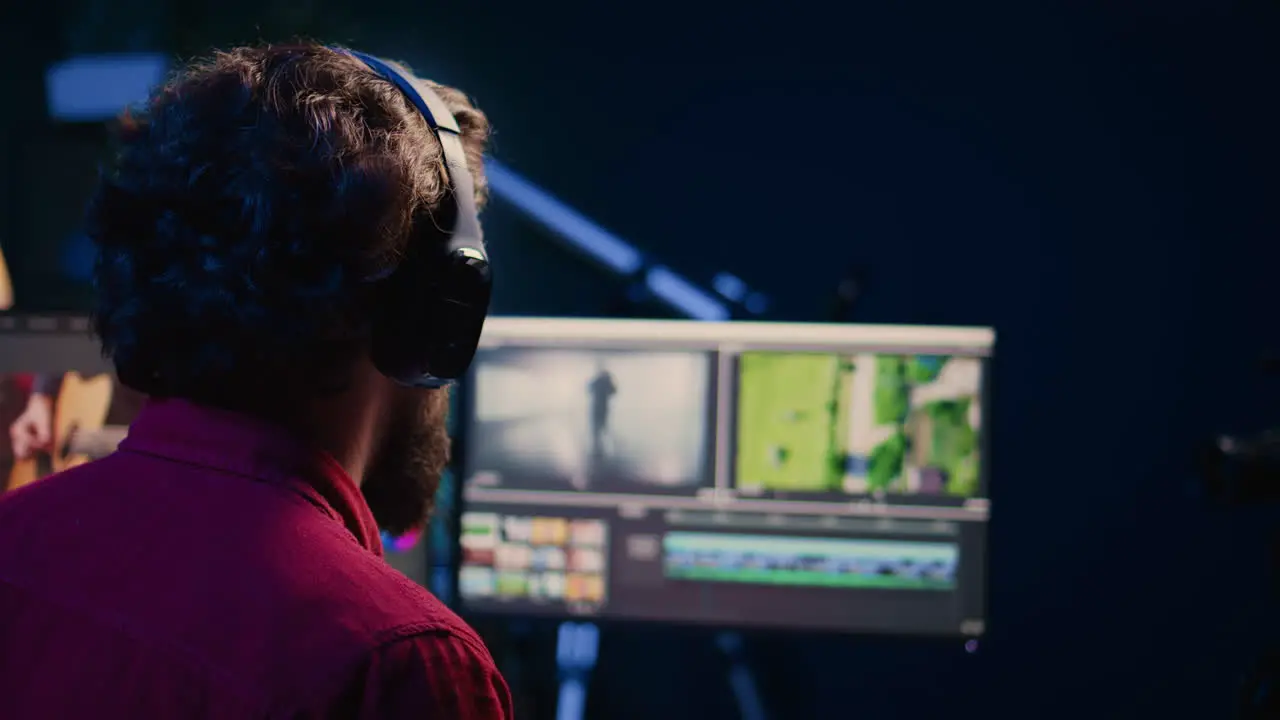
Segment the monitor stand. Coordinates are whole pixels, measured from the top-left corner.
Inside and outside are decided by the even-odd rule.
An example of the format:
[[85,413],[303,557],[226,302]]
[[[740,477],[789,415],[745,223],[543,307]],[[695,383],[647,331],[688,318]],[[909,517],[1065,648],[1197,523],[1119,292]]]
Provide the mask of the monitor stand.
[[584,720],[585,712],[586,689],[591,672],[595,666],[598,654],[599,630],[593,623],[564,622],[559,625],[556,646],[556,659],[559,676],[560,688],[556,705],[556,720]]
[[[599,628],[591,623],[566,622],[559,625],[556,654],[560,680],[560,687],[556,709],[556,720],[584,720],[587,683],[598,658]],[[724,631],[716,636],[716,644],[729,663],[727,680],[738,707],[738,715],[741,720],[768,720],[753,675],[746,660],[741,635]]]

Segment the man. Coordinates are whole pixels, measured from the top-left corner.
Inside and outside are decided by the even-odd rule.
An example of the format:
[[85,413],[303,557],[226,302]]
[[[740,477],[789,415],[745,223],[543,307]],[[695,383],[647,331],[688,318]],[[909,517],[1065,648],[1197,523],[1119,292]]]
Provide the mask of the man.
[[375,331],[386,308],[387,279],[420,254],[451,242],[463,202],[451,194],[463,174],[481,201],[487,120],[459,91],[418,80],[457,120],[463,160],[457,168],[411,94],[365,58],[314,44],[235,49],[191,66],[155,93],[145,111],[123,118],[118,151],[91,204],[88,229],[101,254],[95,273],[95,327],[123,382],[150,396],[117,453],[7,494],[0,501],[0,714],[5,718],[510,718],[510,694],[479,637],[436,599],[383,562],[378,527],[397,534],[422,523],[447,456],[446,390],[405,386],[381,373]]

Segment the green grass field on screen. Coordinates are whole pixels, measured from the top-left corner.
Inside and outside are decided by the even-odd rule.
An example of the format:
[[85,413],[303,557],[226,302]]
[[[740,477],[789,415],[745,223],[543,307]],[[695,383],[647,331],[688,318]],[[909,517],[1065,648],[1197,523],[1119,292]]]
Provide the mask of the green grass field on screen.
[[741,356],[739,371],[737,474],[740,485],[762,487],[770,490],[812,492],[839,489],[842,473],[834,459],[843,454],[842,446],[847,427],[846,412],[838,405],[848,382],[848,373],[840,355],[814,353],[746,353]]

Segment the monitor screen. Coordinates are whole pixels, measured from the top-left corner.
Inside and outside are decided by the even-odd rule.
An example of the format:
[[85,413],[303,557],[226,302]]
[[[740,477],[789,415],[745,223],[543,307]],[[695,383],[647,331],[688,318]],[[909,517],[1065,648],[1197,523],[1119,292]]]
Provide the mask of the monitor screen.
[[979,328],[494,318],[488,324],[465,392],[461,449],[464,478],[457,592],[468,613],[522,616],[588,617],[823,631],[978,636],[985,629],[985,548],[988,512],[984,422],[993,330]]
[[[144,397],[117,382],[109,362],[101,356],[99,345],[90,335],[88,320],[82,317],[0,314],[0,494],[37,481],[55,472],[113,452],[144,401]],[[412,580],[429,587],[433,577],[449,573],[433,573],[428,533],[414,532],[397,538],[384,533],[382,540],[388,562]],[[37,420],[26,412],[38,402],[47,402],[46,428],[31,436],[22,432],[23,426],[30,426]],[[25,437],[39,437],[38,443],[28,443]]]

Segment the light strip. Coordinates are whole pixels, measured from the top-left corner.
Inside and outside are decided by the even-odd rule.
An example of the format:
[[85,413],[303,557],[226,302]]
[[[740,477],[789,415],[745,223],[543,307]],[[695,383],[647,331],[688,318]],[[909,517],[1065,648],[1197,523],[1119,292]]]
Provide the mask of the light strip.
[[645,282],[651,292],[688,316],[699,320],[714,321],[724,321],[731,319],[731,313],[725,305],[695,286],[694,284],[665,267],[655,266],[648,271]]
[[[611,233],[496,160],[489,157],[486,161],[486,173],[494,195],[511,204],[553,234],[621,275],[630,276],[640,271],[644,264],[643,253],[631,244]],[[649,269],[644,279],[646,287],[655,296],[689,317],[702,320],[727,320],[732,316],[728,306],[668,268],[660,266]]]
[[735,276],[729,273],[722,272],[716,275],[713,279],[713,288],[724,297],[734,302],[742,302],[746,296],[747,288],[744,282]]
[[152,87],[163,81],[167,68],[167,59],[164,55],[151,53],[117,54],[77,56],[48,66],[45,74],[47,109],[53,119],[61,121],[103,121],[117,116],[122,109],[132,104],[145,101]]
[[514,172],[498,161],[488,158],[486,162],[486,172],[491,190],[500,198],[512,204],[553,234],[577,247],[600,262],[622,275],[631,275],[639,271],[643,263],[642,255],[637,248],[597,225],[589,219]]

